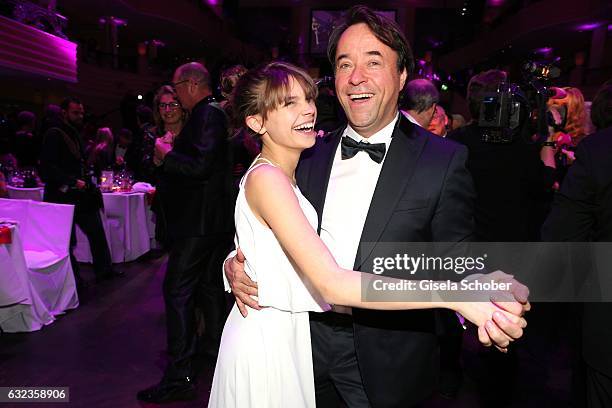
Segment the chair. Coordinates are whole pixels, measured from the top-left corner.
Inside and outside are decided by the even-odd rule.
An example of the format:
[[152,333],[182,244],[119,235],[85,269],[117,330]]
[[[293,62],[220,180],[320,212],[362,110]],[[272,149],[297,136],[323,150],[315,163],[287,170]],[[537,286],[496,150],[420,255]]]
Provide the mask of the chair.
[[[11,333],[18,332],[27,332],[39,330],[44,326],[50,324],[55,320],[46,307],[30,281],[19,231],[19,226],[11,227],[12,243],[0,245],[0,327],[2,331]],[[2,212],[0,207],[0,215]]]
[[8,193],[8,197],[12,199],[26,199],[36,201],[42,201],[43,197],[44,187],[26,188],[21,188],[10,186],[7,186]]
[[0,216],[11,218],[19,222],[20,232],[30,281],[36,292],[45,306],[54,317],[61,314],[66,310],[78,307],[78,297],[69,254],[70,239],[74,206],[26,200],[0,199]]

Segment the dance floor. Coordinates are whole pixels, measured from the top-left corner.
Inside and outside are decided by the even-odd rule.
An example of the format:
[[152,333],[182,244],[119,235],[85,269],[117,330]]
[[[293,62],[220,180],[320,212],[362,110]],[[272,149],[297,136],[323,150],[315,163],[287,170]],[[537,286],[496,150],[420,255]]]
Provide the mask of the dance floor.
[[[138,402],[135,397],[137,391],[159,381],[165,362],[165,327],[161,287],[165,268],[166,256],[156,259],[147,259],[119,265],[125,272],[125,277],[87,288],[81,296],[81,306],[37,333],[0,334],[0,386],[70,386],[70,407],[146,407],[151,405]],[[569,329],[563,325],[563,314],[550,312],[530,315],[530,327],[524,340],[515,347],[515,355],[507,357],[498,353],[491,355],[478,345],[471,331],[465,337],[463,352],[465,383],[457,398],[451,401],[436,395],[424,405],[429,408],[449,407],[509,406],[514,407],[558,407],[567,405],[569,382],[569,355],[565,336]],[[196,401],[164,405],[168,407],[206,407],[214,367],[204,364],[198,379],[199,396]],[[93,280],[93,272],[85,264],[82,269],[85,279]],[[21,403],[1,406],[22,408],[33,404]],[[562,326],[554,324],[556,318]]]

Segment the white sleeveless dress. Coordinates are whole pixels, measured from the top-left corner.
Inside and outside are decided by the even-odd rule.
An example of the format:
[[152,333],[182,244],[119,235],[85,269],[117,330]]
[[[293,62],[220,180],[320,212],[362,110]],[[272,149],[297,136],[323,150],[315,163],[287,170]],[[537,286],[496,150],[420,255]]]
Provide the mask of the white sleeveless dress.
[[[235,304],[232,309],[224,328],[208,407],[213,408],[315,408],[314,380],[308,311],[320,312],[329,310],[329,306],[323,300],[312,295],[291,264],[271,230],[260,222],[251,211],[245,196],[245,186],[247,177],[254,168],[273,163],[267,162],[253,165],[242,179],[235,209],[236,246],[240,247],[246,258],[245,271],[250,278],[258,283],[258,303],[266,308],[259,310],[249,309],[247,318],[243,318]],[[313,229],[317,229],[317,213],[298,188],[293,187],[300,205]]]

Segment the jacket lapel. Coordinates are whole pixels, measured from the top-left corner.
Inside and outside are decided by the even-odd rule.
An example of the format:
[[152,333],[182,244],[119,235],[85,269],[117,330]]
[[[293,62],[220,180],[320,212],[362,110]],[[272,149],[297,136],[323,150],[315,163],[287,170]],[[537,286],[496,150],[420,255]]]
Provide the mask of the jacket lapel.
[[320,234],[323,209],[329,181],[333,160],[344,129],[344,127],[330,133],[320,140],[314,148],[307,152],[304,152],[298,168],[298,184],[303,194],[310,202],[316,210],[318,217],[318,226],[317,230]]
[[363,243],[377,243],[394,210],[414,172],[420,155],[427,138],[417,138],[414,124],[409,121],[400,113],[400,118],[393,134],[392,140],[383,165],[372,199],[362,233],[360,244],[355,261],[355,269],[360,270],[362,264],[370,255],[374,248],[373,244],[364,247]]

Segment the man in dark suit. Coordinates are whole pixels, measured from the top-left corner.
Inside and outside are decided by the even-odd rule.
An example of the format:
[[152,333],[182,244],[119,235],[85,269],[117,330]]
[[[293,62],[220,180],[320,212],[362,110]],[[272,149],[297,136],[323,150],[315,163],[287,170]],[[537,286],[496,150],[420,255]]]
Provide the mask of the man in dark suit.
[[[43,137],[43,146],[41,154],[41,177],[45,183],[44,201],[56,203],[75,205],[74,218],[74,224],[78,225],[88,238],[92,255],[93,264],[96,280],[100,281],[122,273],[112,270],[110,253],[101,221],[100,210],[103,206],[102,197],[100,191],[87,174],[85,163],[84,150],[80,133],[83,123],[84,111],[82,103],[77,98],[69,97],[64,100],[61,105],[62,121],[57,123],[46,131]],[[76,243],[73,225],[70,254],[72,267],[79,286],[83,284],[79,271],[78,264],[72,252],[72,248]]]
[[[571,166],[560,188],[554,199],[551,211],[542,229],[542,237],[544,241],[599,242],[612,242],[612,127],[608,127],[587,137],[578,144],[575,156],[576,160]],[[582,330],[578,353],[585,363],[584,369],[579,362],[575,367],[573,384],[575,388],[573,394],[575,406],[583,406],[595,408],[612,406],[612,353],[609,348],[612,343],[612,303],[605,302],[610,296],[606,296],[601,303],[585,303],[579,311],[579,323]],[[603,105],[607,105],[607,119],[598,118],[592,122],[610,126],[612,123],[611,104],[612,88],[607,87],[607,100],[602,100],[606,88],[602,89],[593,102],[592,119],[594,111],[601,115]],[[610,261],[595,259],[602,263],[597,266],[602,276],[594,286],[610,294]],[[580,275],[586,271],[579,271]]]
[[205,337],[202,341],[203,352],[213,359],[218,349],[226,311],[225,296],[221,279],[218,272],[224,257],[232,244],[233,233],[232,178],[228,149],[226,117],[223,111],[213,106],[209,74],[205,67],[198,63],[189,63],[177,68],[173,80],[177,94],[183,107],[191,112],[189,120],[174,141],[173,147],[158,138],[155,148],[155,155],[162,164],[162,172],[157,191],[166,216],[168,237],[170,241],[170,252],[164,286],[167,325],[169,362],[162,380],[159,384],[138,393],[138,399],[149,402],[165,402],[175,400],[195,398],[193,365],[198,346],[196,334],[195,303],[201,301],[206,327]]
[[[470,176],[465,167],[466,149],[455,143],[434,137],[398,113],[398,97],[414,64],[410,48],[401,31],[394,22],[385,19],[363,6],[355,6],[346,14],[346,21],[338,26],[330,38],[328,56],[335,70],[335,86],[338,98],[346,114],[349,125],[318,140],[314,147],[303,153],[296,174],[299,187],[318,212],[319,234],[341,267],[371,272],[373,253],[362,248],[361,243],[432,241],[458,242],[468,240],[473,230],[473,189]],[[348,407],[407,407],[423,401],[434,389],[439,368],[437,326],[439,311],[384,312],[336,307],[334,312],[311,314],[311,334],[317,403],[319,407],[337,407],[337,391]],[[224,265],[240,309],[245,313],[244,305],[259,308],[245,293],[254,294],[256,286],[244,276],[240,254]],[[510,340],[498,326],[493,326],[483,341],[488,344],[491,339],[505,348]],[[501,324],[503,330],[518,336],[515,326]]]

